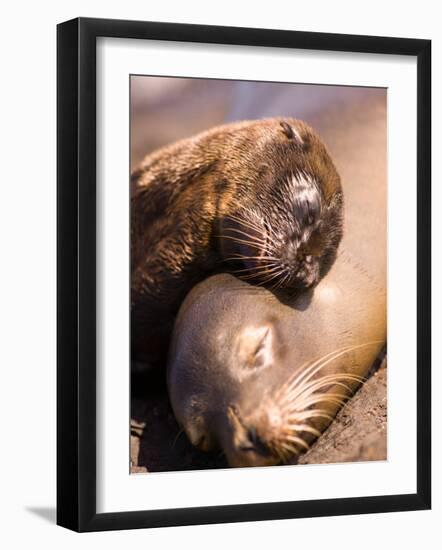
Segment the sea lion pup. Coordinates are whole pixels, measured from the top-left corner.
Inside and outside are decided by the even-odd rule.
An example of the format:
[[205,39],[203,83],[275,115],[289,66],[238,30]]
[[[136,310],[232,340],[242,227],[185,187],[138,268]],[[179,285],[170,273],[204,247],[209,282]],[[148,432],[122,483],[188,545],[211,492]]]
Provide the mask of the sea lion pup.
[[344,234],[336,262],[312,293],[308,291],[292,299],[279,292],[251,285],[228,274],[216,275],[197,285],[186,298],[177,317],[170,348],[168,368],[168,391],[174,413],[192,443],[204,450],[220,446],[231,466],[254,466],[293,462],[326,427],[346,399],[363,380],[386,341],[386,248],[385,123],[376,119],[369,108],[357,117],[349,110],[347,121],[341,114],[338,125],[331,122],[330,133],[339,145],[336,157],[343,175],[346,204]]
[[332,265],[342,233],[342,217],[343,199],[339,176],[323,143],[313,130],[303,122],[288,118],[279,118],[224,125],[164,148],[148,156],[133,174],[132,179],[135,189],[131,204],[131,344],[132,362],[146,366],[164,365],[167,347],[174,318],[185,295],[199,281],[216,271],[230,271],[242,278],[258,285],[283,288],[304,289],[314,286]]

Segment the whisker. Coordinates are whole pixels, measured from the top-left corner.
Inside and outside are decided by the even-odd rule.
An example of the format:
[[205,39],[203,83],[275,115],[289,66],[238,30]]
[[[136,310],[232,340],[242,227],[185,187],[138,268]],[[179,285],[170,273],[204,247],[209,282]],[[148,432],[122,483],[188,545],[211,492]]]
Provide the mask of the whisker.
[[[245,207],[243,209],[244,214],[250,214],[247,218],[247,222],[254,226],[254,229],[262,233],[263,228],[262,223],[262,213],[259,213],[249,208]],[[266,232],[277,240],[279,239],[279,235],[276,232],[271,224],[267,223],[265,227]],[[244,223],[243,219],[232,217],[234,216],[228,216],[232,219],[240,223]],[[285,208],[284,200],[281,205]],[[259,219],[259,222],[256,222],[255,219]]]
[[296,423],[292,424],[288,424],[289,427],[297,431],[304,431],[316,436],[316,437],[320,437],[321,433],[320,431],[307,424],[299,424]]
[[293,418],[295,421],[302,420],[310,418],[325,418],[331,421],[333,420],[333,417],[329,414],[323,409],[312,409],[310,410],[301,412],[297,412],[288,419]]
[[174,448],[177,441],[180,435],[184,432],[184,428],[181,428],[176,435],[172,444],[172,448]]
[[[308,398],[298,404],[299,406],[299,410],[307,410],[311,405],[315,405],[318,403],[327,403],[327,402],[342,406],[347,400],[339,396],[339,397],[325,393],[323,394],[318,394],[314,396],[309,399]],[[295,413],[297,410],[295,408]]]
[[234,215],[229,215],[227,219],[229,219],[240,224],[241,225],[250,229],[260,232],[262,232],[263,228],[253,221],[249,219],[243,219]]
[[284,456],[280,451],[279,448],[275,447],[277,448],[272,449],[275,454],[276,452],[276,454],[281,462],[282,463],[286,462],[287,459]]
[[254,270],[261,270],[272,267],[278,267],[278,263],[270,262],[265,265],[261,265],[253,266],[248,268],[233,270],[230,272],[235,273],[248,272]]
[[281,274],[281,271],[276,271],[272,276],[264,278],[261,282],[262,285],[266,285],[271,281],[276,278]]
[[307,361],[299,370],[303,371],[298,374],[295,373],[295,377],[291,380],[290,378],[288,381],[282,388],[283,391],[291,388],[302,380],[304,383],[311,379],[318,371],[335,359],[350,351],[371,345],[382,343],[383,341],[379,340],[366,343],[342,348],[329,353],[316,360],[308,367],[304,369],[304,366],[308,365]]
[[231,240],[238,243],[243,244],[257,248],[258,248],[256,243],[252,241],[248,240],[240,239],[236,237],[225,235],[224,234],[223,239],[226,239]]
[[280,445],[282,448],[287,450],[291,455],[298,455],[299,453],[298,449],[293,445],[288,444],[290,443],[281,442]]
[[307,450],[309,449],[309,445],[301,438],[293,435],[288,435],[285,437],[285,441],[288,441],[293,443],[298,444]]
[[[265,240],[262,236],[256,235],[252,235],[249,233],[232,227],[228,227],[224,230],[227,231],[238,233],[253,240],[257,241],[257,242],[265,244]],[[221,237],[225,237],[225,235],[216,235],[214,236]]]
[[342,382],[339,382],[339,380],[346,380],[358,382],[362,382],[363,381],[362,377],[353,376],[344,374],[339,375],[327,375],[309,382],[303,385],[298,389],[307,390],[317,390],[330,385],[337,385],[343,387],[349,391],[352,391],[350,387]]
[[287,281],[290,277],[290,273],[288,271],[285,276],[281,280],[277,282],[277,286],[274,288],[279,288],[283,286]]
[[[248,281],[257,286],[267,286],[269,281],[270,281],[279,274],[276,273],[274,277],[268,278],[269,277],[263,278],[262,276],[266,273],[264,272],[262,273],[256,273],[252,275],[248,276],[244,275],[239,275],[240,280]],[[254,282],[253,279],[257,279]]]
[[276,450],[277,450],[277,453],[283,463],[286,463],[288,459],[289,455],[288,454],[285,450],[278,446]]
[[301,367],[301,371],[289,384],[290,388],[296,385],[302,381],[304,383],[310,379],[314,374],[323,367],[325,360],[332,360],[336,358],[350,350],[351,348],[347,346],[338,350],[335,350],[316,360],[308,367],[304,369],[304,366]]
[[333,374],[324,376],[318,379],[316,379],[306,384],[301,384],[299,387],[295,386],[288,391],[282,398],[282,402],[292,402],[295,397],[300,397],[305,393],[310,393],[318,390],[324,387],[332,385],[336,385],[344,388],[352,394],[352,389],[347,385],[338,380],[347,380],[362,383],[365,379],[356,375],[341,373],[338,374]]
[[230,257],[224,259],[224,261],[243,260],[249,260],[253,259],[260,260],[266,260],[279,261],[278,258],[271,256],[248,256],[240,254],[235,254],[234,256]]
[[[285,393],[300,383],[303,377],[307,376],[310,371],[322,360],[331,356],[339,352],[336,350],[330,352],[324,356],[322,356],[318,359],[311,361],[307,361],[301,365],[299,369],[281,386],[277,393],[278,397],[283,391]],[[349,349],[347,348],[340,348],[343,349]]]
[[279,273],[280,269],[280,267],[278,266],[274,266],[270,268],[264,267],[262,267],[260,271],[256,271],[255,273],[243,275],[240,275],[240,278],[245,280],[254,278],[259,277],[259,276],[268,274],[269,275],[276,271],[277,272]]

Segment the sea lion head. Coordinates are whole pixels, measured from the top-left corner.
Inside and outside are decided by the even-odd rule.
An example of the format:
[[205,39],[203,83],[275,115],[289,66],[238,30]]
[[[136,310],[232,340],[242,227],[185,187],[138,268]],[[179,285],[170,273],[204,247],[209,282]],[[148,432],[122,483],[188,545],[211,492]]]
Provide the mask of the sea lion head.
[[253,155],[244,151],[238,162],[238,184],[227,214],[221,219],[222,251],[224,259],[238,264],[238,269],[231,269],[238,276],[252,283],[273,288],[295,288],[304,289],[314,286],[327,271],[333,262],[342,236],[343,198],[340,177],[325,146],[317,134],[303,122],[293,119],[262,121],[258,132],[250,130],[250,147]]
[[[357,376],[332,372],[323,357],[306,365],[304,348],[294,345],[292,330],[282,310],[278,311],[273,294],[265,289],[249,285],[227,274],[210,278],[196,286],[184,302],[177,319],[169,355],[168,372],[168,390],[174,414],[192,443],[202,450],[221,448],[231,466],[262,466],[289,462],[306,449],[311,441],[318,436],[342,402],[343,395],[329,390],[334,386],[340,389],[357,381]],[[304,339],[304,347],[312,346]]]

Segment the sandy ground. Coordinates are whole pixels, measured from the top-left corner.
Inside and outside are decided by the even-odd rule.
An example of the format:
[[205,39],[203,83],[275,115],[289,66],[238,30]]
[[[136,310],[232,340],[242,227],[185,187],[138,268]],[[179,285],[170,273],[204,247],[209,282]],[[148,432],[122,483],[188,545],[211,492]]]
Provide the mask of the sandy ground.
[[[339,412],[335,420],[324,433],[298,461],[299,464],[309,464],[377,460],[385,460],[387,456],[387,377],[386,358],[378,368],[374,367],[368,380]],[[228,466],[221,453],[204,453],[194,448],[176,423],[165,392],[144,400],[132,399],[131,442],[131,473],[199,469],[224,468]]]

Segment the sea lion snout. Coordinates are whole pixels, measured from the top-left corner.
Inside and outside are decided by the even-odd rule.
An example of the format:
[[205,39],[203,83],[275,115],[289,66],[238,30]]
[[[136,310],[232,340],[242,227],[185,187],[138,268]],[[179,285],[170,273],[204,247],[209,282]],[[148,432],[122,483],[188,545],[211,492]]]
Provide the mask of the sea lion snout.
[[320,264],[318,258],[307,252],[299,251],[296,245],[286,246],[286,252],[281,263],[284,269],[287,274],[285,278],[281,281],[280,288],[290,288],[300,290],[307,289],[314,286],[319,282],[320,276]]
[[341,193],[338,180],[332,200],[327,200],[319,177],[310,168],[294,166],[292,168],[262,175],[253,187],[253,194],[259,197],[259,204],[254,197],[245,198],[235,204],[235,209],[223,216],[219,223],[217,234],[219,241],[221,255],[229,270],[240,278],[255,284],[275,288],[305,289],[316,285],[332,261],[342,234],[341,219],[342,201],[339,197]]
[[236,467],[275,465],[279,462],[278,457],[274,455],[266,440],[262,435],[262,430],[258,431],[258,424],[254,422],[243,419],[239,410],[235,405],[228,405],[226,415],[228,420],[228,424],[224,423],[221,425],[220,442],[226,454],[229,464]]
[[244,467],[274,465],[286,462],[308,448],[310,440],[319,435],[319,431],[306,418],[308,412],[298,418],[287,407],[288,403],[284,403],[284,395],[271,392],[256,406],[250,406],[252,392],[248,392],[248,398],[242,400],[243,404],[248,404],[247,409],[236,405],[228,405],[225,417],[229,422],[221,422],[217,425],[218,439],[230,465],[236,467]]

